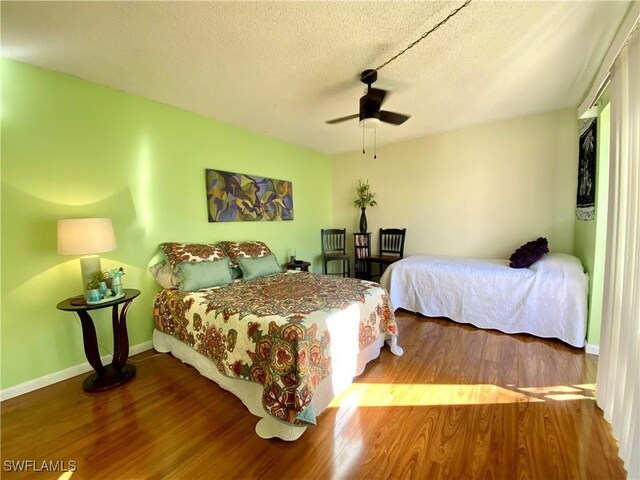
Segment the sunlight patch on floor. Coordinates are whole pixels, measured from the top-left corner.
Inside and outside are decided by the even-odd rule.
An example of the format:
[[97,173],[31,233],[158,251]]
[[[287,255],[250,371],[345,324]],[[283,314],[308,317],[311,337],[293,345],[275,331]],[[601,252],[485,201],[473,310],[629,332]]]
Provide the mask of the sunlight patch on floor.
[[594,400],[594,397],[590,396],[587,396],[579,394],[570,394],[546,394],[544,397],[547,399],[557,401],[581,400],[589,399],[590,400]]
[[573,385],[573,387],[578,388],[584,390],[591,391],[595,392],[596,388],[596,386],[593,382],[592,384],[585,384]]
[[529,393],[543,394],[552,393],[575,393],[582,392],[582,389],[570,386],[545,386],[541,387],[519,387],[518,390]]
[[499,404],[523,402],[542,402],[543,400],[521,393],[491,384],[460,385],[404,384],[394,384],[378,383],[374,384],[354,383],[344,392],[332,401],[328,408],[349,406],[364,407],[419,406]]
[[577,400],[588,399],[593,400],[595,393],[595,384],[580,384],[582,385],[563,386],[525,387],[519,387],[518,390],[527,393],[541,396],[546,399],[558,401]]

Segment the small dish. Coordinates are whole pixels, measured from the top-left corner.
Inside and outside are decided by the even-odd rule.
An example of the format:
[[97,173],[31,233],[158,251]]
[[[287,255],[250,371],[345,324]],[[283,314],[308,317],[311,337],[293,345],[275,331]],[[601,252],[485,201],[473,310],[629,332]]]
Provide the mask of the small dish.
[[86,300],[86,304],[89,305],[97,305],[111,302],[119,299],[124,297],[125,293],[124,292],[118,295],[105,298],[101,300],[95,301]]

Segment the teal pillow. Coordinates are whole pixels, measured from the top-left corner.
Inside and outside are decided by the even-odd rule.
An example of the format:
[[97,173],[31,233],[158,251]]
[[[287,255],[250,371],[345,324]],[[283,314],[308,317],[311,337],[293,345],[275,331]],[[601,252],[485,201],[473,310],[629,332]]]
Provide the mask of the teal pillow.
[[238,264],[243,274],[243,279],[248,280],[283,272],[274,254],[270,254],[262,257],[244,258],[238,258]]
[[231,272],[229,262],[229,257],[214,261],[207,261],[194,263],[186,262],[180,263],[178,267],[179,291],[195,291],[200,289],[229,284],[232,282]]

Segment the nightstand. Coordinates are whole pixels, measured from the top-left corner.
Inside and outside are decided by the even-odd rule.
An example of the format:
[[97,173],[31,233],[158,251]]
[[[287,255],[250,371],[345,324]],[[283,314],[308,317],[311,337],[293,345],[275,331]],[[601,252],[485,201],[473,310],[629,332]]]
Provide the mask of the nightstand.
[[[108,390],[125,383],[132,379],[136,373],[136,367],[126,363],[129,352],[129,344],[126,323],[126,314],[131,303],[141,292],[136,289],[125,289],[124,297],[100,304],[87,304],[82,296],[68,298],[57,305],[58,309],[77,313],[80,318],[83,332],[84,349],[87,359],[96,372],[84,380],[83,389],[88,392],[98,392]],[[101,309],[112,307],[112,316],[114,345],[113,362],[107,366],[103,366],[100,358],[95,327],[89,311]]]
[[308,262],[300,260],[300,261],[289,262],[283,266],[288,269],[293,270],[299,269],[301,271],[309,271],[309,267],[312,263]]

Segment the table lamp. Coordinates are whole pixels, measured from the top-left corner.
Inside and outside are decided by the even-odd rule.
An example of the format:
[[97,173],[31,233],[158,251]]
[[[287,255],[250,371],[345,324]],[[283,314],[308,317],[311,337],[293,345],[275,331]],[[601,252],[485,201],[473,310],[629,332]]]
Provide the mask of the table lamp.
[[79,219],[59,219],[57,225],[58,255],[81,255],[82,292],[86,292],[86,286],[93,274],[101,270],[100,257],[96,254],[115,250],[117,246],[111,220],[110,218],[83,218]]

